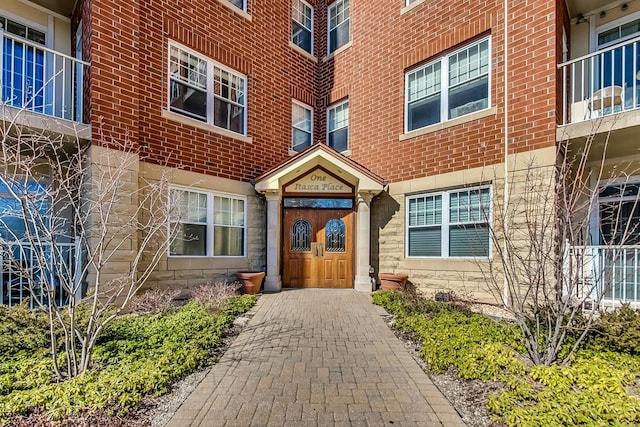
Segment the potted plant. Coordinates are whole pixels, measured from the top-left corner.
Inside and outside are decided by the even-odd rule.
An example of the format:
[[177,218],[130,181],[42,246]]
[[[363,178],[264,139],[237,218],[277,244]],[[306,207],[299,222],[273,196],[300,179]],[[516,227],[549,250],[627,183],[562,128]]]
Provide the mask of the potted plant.
[[241,291],[244,294],[257,294],[260,290],[263,278],[264,278],[266,272],[252,271],[239,271],[235,273],[236,279],[242,284]]
[[380,280],[382,290],[398,290],[403,289],[408,279],[408,274],[404,273],[384,273],[380,272],[378,276]]

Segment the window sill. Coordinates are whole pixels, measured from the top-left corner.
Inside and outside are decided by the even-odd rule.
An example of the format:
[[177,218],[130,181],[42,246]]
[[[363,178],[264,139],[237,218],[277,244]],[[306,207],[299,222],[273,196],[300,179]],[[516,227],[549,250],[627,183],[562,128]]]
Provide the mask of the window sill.
[[399,135],[399,140],[404,141],[416,137],[431,133],[451,127],[497,114],[497,107],[494,106],[489,108],[450,120],[431,125]]
[[422,4],[427,0],[418,0],[406,6],[401,9],[400,14],[401,15],[402,15],[412,10],[421,4]]
[[161,117],[187,125],[193,126],[197,128],[231,138],[240,141],[251,144],[254,139],[250,136],[244,136],[228,130],[202,122],[198,120],[194,119],[163,109],[162,112]]
[[352,154],[352,150],[348,149],[346,150],[340,152],[343,156],[350,157]]
[[335,50],[335,51],[329,54],[322,58],[322,61],[325,62],[333,58],[337,55],[346,50],[352,46],[352,42],[351,39],[348,43]]
[[244,18],[250,22],[252,22],[252,16],[248,13],[240,9],[235,5],[229,1],[227,0],[217,0],[218,2],[232,11],[237,14]]
[[168,257],[173,260],[194,259],[243,259],[248,257],[245,255],[227,256],[205,255],[181,255],[169,254]]
[[318,58],[305,50],[301,48],[294,43],[290,41],[289,42],[289,47],[293,49],[295,51],[299,53],[303,56],[315,63],[319,62],[318,61]]

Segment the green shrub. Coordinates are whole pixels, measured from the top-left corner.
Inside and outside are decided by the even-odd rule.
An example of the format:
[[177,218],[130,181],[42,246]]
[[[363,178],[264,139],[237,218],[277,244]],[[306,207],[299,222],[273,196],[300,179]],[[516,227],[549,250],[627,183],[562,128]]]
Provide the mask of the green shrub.
[[206,307],[192,302],[175,311],[150,315],[128,315],[115,320],[106,329],[95,349],[92,369],[73,379],[59,383],[51,383],[51,366],[46,352],[29,355],[23,353],[19,360],[8,362],[4,359],[0,360],[0,420],[37,411],[43,411],[50,417],[57,418],[82,411],[103,409],[110,413],[123,412],[138,404],[147,395],[159,395],[167,392],[173,382],[198,368],[214,361],[212,349],[219,345],[224,334],[237,315],[246,311],[255,304],[256,296],[248,295],[229,299],[226,309],[215,315],[210,313]]
[[50,343],[49,334],[49,326],[48,319],[43,315],[29,309],[26,303],[11,307],[0,306],[0,360],[10,359],[18,356],[22,352],[29,353],[48,348]]
[[593,349],[606,349],[633,355],[640,355],[640,313],[630,308],[629,305],[623,305],[622,307],[612,312],[602,313],[600,318],[596,323],[588,338],[586,346]]
[[[417,337],[423,343],[420,354],[434,372],[440,372],[454,366],[461,378],[502,381],[506,387],[498,395],[490,396],[487,407],[499,421],[509,426],[625,426],[640,425],[640,403],[638,386],[640,378],[640,357],[635,355],[634,347],[640,344],[633,341],[639,316],[623,308],[618,313],[602,316],[609,323],[598,324],[598,328],[607,328],[608,334],[601,332],[590,340],[590,350],[582,350],[574,357],[571,366],[525,366],[515,352],[525,353],[519,330],[515,325],[495,321],[453,306],[446,308],[433,302],[417,303],[397,292],[374,292],[374,301],[397,316],[395,326]],[[607,345],[621,352],[603,351]]]
[[571,366],[536,366],[530,369],[530,378],[537,383],[538,391],[523,393],[521,389],[507,389],[496,396],[491,396],[488,406],[491,411],[500,416],[508,426],[610,426],[632,426],[640,424],[640,400],[635,396],[630,396],[626,388],[633,387],[640,373],[640,361],[637,357],[615,353],[596,353],[582,352],[574,361]]

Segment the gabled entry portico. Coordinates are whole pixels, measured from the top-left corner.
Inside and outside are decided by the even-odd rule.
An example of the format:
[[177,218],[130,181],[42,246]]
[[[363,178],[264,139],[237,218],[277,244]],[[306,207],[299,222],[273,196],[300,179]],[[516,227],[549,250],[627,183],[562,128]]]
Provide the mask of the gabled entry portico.
[[357,291],[370,292],[372,288],[369,274],[370,258],[370,205],[372,198],[383,190],[384,183],[383,179],[352,160],[323,144],[316,144],[256,179],[255,189],[267,197],[267,272],[265,283],[265,291],[280,291],[282,287],[354,287]]

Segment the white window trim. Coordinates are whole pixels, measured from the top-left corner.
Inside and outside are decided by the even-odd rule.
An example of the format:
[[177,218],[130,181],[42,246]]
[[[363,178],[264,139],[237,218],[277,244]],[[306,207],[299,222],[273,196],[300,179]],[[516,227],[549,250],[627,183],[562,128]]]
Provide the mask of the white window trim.
[[640,19],[640,11],[638,11],[633,13],[629,14],[602,25],[592,27],[593,29],[592,33],[593,47],[592,51],[594,52],[608,47],[617,44],[622,43],[627,40],[638,37],[640,34],[638,33],[618,39],[612,42],[607,43],[601,46],[598,46],[598,34],[637,19]]
[[[183,116],[201,123],[205,123],[215,129],[219,129],[223,133],[228,132],[232,134],[246,137],[248,133],[248,81],[247,76],[220,63],[196,51],[176,42],[169,40],[168,47],[166,65],[167,74],[166,103],[166,111]],[[201,121],[190,116],[171,109],[170,101],[171,97],[171,70],[170,68],[171,48],[175,47],[207,61],[207,79],[206,83],[207,105],[207,122]],[[237,132],[214,125],[214,97],[213,84],[214,66],[243,79],[244,83],[244,107],[243,118],[244,128],[242,133]]]
[[[311,9],[311,28],[309,28],[311,35],[311,52],[308,52],[293,42],[293,35],[291,35],[291,42],[293,45],[312,57],[314,56],[314,46],[315,36],[314,32],[315,20],[315,10],[310,4],[303,0],[298,0]],[[293,2],[292,4],[292,21],[296,21],[300,25],[305,28],[307,28],[301,23],[296,20],[293,16]]]
[[248,0],[243,0],[243,5],[242,9],[237,6],[228,0],[217,0],[220,4],[246,19],[250,22],[252,21],[252,16],[248,12]]
[[348,47],[351,46],[351,25],[350,21],[351,19],[351,3],[349,6],[349,17],[337,26],[341,26],[344,22],[349,21],[349,27],[350,25],[349,34],[349,42],[345,43],[344,45],[337,48],[332,52],[330,51],[331,39],[330,35],[333,28],[331,28],[331,10],[334,9],[338,2],[342,2],[345,0],[337,0],[329,4],[327,10],[327,59],[341,52]]
[[[3,9],[0,9],[0,16],[6,18],[30,28],[45,33],[45,44],[41,45],[52,50],[54,46],[54,41],[53,20],[51,15],[48,15],[48,25],[42,25],[28,19],[23,16],[14,14]],[[12,36],[22,40],[22,38],[14,34],[8,33]],[[25,38],[24,39],[25,41],[33,44],[34,42]]]
[[[438,259],[461,260],[492,259],[492,251],[493,243],[491,239],[493,219],[493,187],[490,183],[489,185],[480,185],[469,187],[458,187],[447,190],[408,195],[405,198],[405,257],[408,259]],[[449,201],[450,199],[449,194],[458,192],[467,191],[481,190],[484,189],[489,189],[489,210],[488,217],[486,222],[489,228],[488,257],[458,256],[449,256],[449,228],[451,224],[449,217],[450,210]],[[423,197],[438,196],[439,194],[442,198],[442,221],[439,225],[441,228],[441,256],[409,256],[409,200]],[[469,221],[467,222],[457,222],[453,224],[455,225],[485,224],[485,221]],[[412,228],[429,227],[427,226],[414,226]]]
[[[176,190],[183,192],[190,192],[207,195],[207,209],[206,240],[211,243],[205,247],[206,251],[206,255],[181,255],[171,254],[171,241],[167,245],[167,257],[175,259],[200,258],[248,258],[247,227],[247,197],[235,194],[213,191],[209,191],[202,189],[196,189],[188,187],[176,186],[173,185],[169,187],[169,192]],[[214,197],[224,197],[244,201],[244,210],[243,243],[243,255],[233,256],[228,256],[214,255],[213,251],[215,242],[214,241]],[[167,227],[167,235],[171,237],[171,220]],[[180,224],[186,222],[178,221]]]
[[[589,225],[591,242],[592,245],[600,245],[600,228],[601,224],[600,207],[601,203],[611,202],[634,201],[638,198],[636,196],[610,197],[599,197],[599,194],[597,198],[597,203],[594,203],[591,209],[591,213],[590,218],[592,218]],[[597,192],[600,189],[620,184],[636,185],[640,185],[640,174],[627,177],[610,180],[601,180],[597,182],[596,187],[592,190]]]
[[[427,127],[455,120],[468,115],[489,110],[492,108],[492,99],[491,95],[492,81],[492,49],[491,36],[487,36],[470,43],[468,43],[456,50],[448,53],[418,67],[405,72],[404,79],[404,133],[407,134],[415,132]],[[479,44],[488,40],[489,64],[489,69],[487,74],[488,80],[488,94],[487,107],[479,110],[450,119],[448,117],[449,93],[449,84],[448,80],[449,66],[449,57],[467,49],[471,46]],[[409,75],[439,62],[441,63],[441,82],[440,95],[441,93],[440,111],[441,121],[423,127],[410,130],[408,129],[409,119]]]
[[411,0],[406,0],[404,5],[401,10],[400,13],[402,15],[412,10],[419,5],[425,2],[427,0],[414,0],[414,1],[410,3]]
[[[314,111],[312,107],[306,104],[301,102],[294,99],[292,102],[292,106],[297,105],[310,111],[311,113],[310,131],[311,137],[311,145],[313,145],[314,117]],[[293,110],[292,113],[292,133],[291,150],[294,151],[293,140],[293,128],[300,130],[304,132],[309,132],[305,129],[297,128],[293,123]]]
[[[345,100],[335,103],[329,106],[326,111],[326,140],[325,142],[328,147],[329,145],[329,137],[330,131],[329,127],[330,111],[344,104],[349,103],[349,99],[345,99]],[[347,149],[342,152],[350,152],[350,134],[349,136],[350,128],[350,111],[349,112],[349,118],[346,126],[342,126],[333,130],[333,132],[342,129],[346,127],[347,129]],[[348,109],[350,110],[350,104]]]

